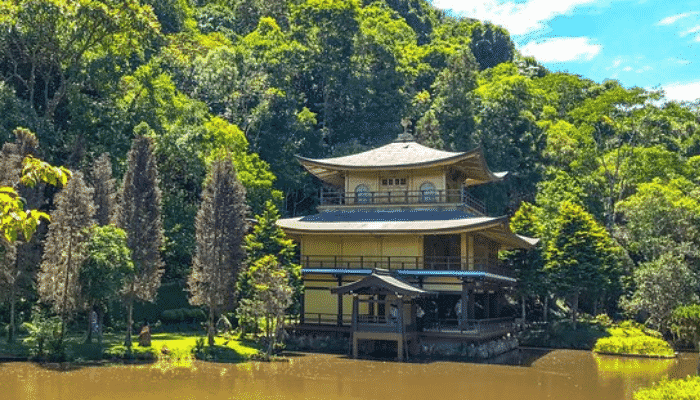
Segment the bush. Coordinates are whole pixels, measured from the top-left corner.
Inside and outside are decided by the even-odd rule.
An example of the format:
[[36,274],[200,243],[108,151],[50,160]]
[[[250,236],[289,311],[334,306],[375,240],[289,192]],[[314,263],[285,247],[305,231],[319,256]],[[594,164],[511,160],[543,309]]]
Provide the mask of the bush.
[[152,348],[132,347],[130,352],[124,345],[119,345],[108,348],[104,352],[104,357],[110,359],[133,360],[152,361],[157,359],[157,350]]
[[644,328],[642,325],[629,321],[625,321],[617,326],[613,326],[607,330],[611,336],[598,339],[592,351],[600,353],[623,354],[630,354],[656,356],[674,356],[674,350],[667,342],[663,340],[658,332]]
[[671,380],[664,380],[650,388],[646,388],[639,391],[634,394],[634,400],[696,400],[700,398],[700,377],[696,376],[692,377],[690,376],[685,379]]

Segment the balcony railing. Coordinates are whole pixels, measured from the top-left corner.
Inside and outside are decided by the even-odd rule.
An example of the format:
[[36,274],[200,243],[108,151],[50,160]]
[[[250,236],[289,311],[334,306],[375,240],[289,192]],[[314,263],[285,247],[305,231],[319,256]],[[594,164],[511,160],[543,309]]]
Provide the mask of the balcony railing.
[[451,189],[449,190],[440,190],[418,191],[401,190],[372,192],[350,192],[321,190],[320,195],[320,205],[324,206],[335,205],[383,205],[390,204],[394,205],[417,204],[422,204],[426,205],[435,204],[458,203],[466,205],[483,214],[486,214],[486,208],[483,202],[475,198],[465,190],[457,189]]
[[318,269],[374,269],[378,268],[392,270],[448,270],[452,271],[471,270],[487,272],[508,277],[514,277],[513,271],[501,264],[498,260],[482,258],[475,258],[451,256],[429,256],[423,257],[401,256],[321,256],[303,255],[300,260],[303,268]]

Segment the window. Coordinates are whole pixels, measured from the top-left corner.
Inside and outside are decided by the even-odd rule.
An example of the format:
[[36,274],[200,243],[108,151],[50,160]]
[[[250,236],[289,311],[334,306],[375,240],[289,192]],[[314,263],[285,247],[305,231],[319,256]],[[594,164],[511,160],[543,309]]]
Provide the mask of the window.
[[435,202],[436,200],[436,194],[435,187],[432,183],[428,182],[426,182],[420,186],[421,198],[421,202]]
[[407,181],[406,178],[383,178],[381,181],[382,186],[405,186]]
[[360,203],[365,204],[370,202],[370,197],[371,195],[369,189],[366,185],[360,184],[362,185],[358,185],[355,189],[356,203]]

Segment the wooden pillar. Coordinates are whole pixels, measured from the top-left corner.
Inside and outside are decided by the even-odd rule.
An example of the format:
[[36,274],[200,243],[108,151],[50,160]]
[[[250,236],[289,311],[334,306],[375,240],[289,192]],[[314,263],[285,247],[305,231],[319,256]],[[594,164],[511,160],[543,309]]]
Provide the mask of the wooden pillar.
[[[337,305],[337,325],[342,327],[343,323],[343,298],[342,294],[338,294]],[[342,275],[338,275],[337,280],[338,286],[342,286],[343,282]]]
[[398,358],[399,362],[404,360],[404,354],[405,332],[403,315],[404,309],[404,305],[402,297],[398,297],[398,315],[397,322],[401,333],[401,337],[399,341],[397,346]]
[[299,318],[300,324],[304,324],[305,320],[305,294],[306,293],[302,292],[300,298],[300,314]]
[[469,248],[467,243],[468,239],[466,233],[461,233],[460,238],[460,248],[461,252],[460,257],[460,270],[464,270],[468,269],[468,261],[469,263],[468,252]]
[[468,239],[467,246],[468,268],[470,270],[474,270],[474,236],[472,235],[468,235],[467,237]]
[[358,341],[355,332],[357,331],[358,315],[359,309],[358,298],[358,294],[353,294],[352,319],[351,337],[352,339],[352,354],[353,358],[358,358]]

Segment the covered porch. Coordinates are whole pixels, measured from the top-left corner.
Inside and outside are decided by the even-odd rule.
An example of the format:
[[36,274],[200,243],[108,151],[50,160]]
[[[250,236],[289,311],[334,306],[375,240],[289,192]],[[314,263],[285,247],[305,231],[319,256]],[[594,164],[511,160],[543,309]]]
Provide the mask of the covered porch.
[[396,342],[397,358],[401,362],[408,354],[407,346],[410,341],[417,341],[417,329],[416,322],[418,305],[414,302],[417,297],[431,295],[428,291],[418,288],[391,276],[388,270],[375,269],[369,275],[357,281],[330,289],[332,294],[340,296],[351,295],[353,300],[350,332],[352,343],[352,356],[357,359],[359,353],[360,341],[366,340],[373,341],[389,341]]

